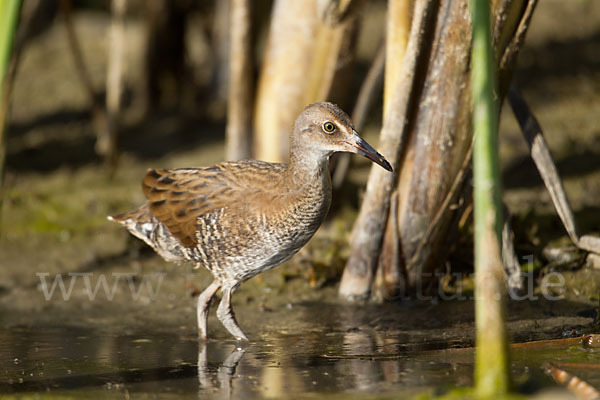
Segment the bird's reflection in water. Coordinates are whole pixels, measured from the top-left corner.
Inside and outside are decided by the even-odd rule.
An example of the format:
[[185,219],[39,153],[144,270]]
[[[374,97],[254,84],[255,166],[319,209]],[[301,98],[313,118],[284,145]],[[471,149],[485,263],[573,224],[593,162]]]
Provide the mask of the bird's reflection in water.
[[207,343],[199,343],[197,371],[198,369],[199,396],[201,399],[208,389],[220,393],[220,398],[227,399],[232,398],[232,379],[234,378],[238,364],[245,354],[246,349],[236,345],[231,353],[216,370],[210,368],[207,353]]

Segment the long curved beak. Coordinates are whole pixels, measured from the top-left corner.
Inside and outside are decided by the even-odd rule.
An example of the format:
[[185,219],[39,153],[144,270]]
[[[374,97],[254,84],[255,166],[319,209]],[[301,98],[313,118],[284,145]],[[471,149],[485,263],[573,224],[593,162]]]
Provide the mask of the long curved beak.
[[358,132],[354,131],[352,137],[344,142],[346,151],[358,154],[363,156],[374,162],[390,172],[394,170],[392,168],[387,160],[363,139],[358,135]]

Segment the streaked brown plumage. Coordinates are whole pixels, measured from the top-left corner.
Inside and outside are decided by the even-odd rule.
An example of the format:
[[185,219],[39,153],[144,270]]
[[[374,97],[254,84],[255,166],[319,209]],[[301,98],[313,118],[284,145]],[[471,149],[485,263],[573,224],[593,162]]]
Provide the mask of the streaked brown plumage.
[[136,210],[109,218],[126,226],[131,233],[148,244],[167,261],[191,261],[210,270],[215,279],[198,298],[198,325],[200,337],[206,338],[206,321],[210,301],[219,288],[224,293],[216,315],[229,332],[238,339],[247,339],[235,320],[231,305],[231,293],[244,281],[289,259],[311,238],[327,214],[331,200],[331,184],[328,169],[328,159],[333,152],[343,151],[361,154],[391,171],[391,167],[383,157],[357,135],[348,116],[335,105],[328,103],[317,103],[308,106],[297,119],[290,137],[290,161],[289,165],[252,160],[219,163],[211,167],[163,170],[149,170],[143,180],[143,190],[148,202]]

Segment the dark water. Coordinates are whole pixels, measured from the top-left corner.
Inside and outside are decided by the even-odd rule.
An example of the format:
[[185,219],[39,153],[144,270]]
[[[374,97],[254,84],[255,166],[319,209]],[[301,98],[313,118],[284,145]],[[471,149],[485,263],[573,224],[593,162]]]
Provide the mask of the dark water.
[[[266,316],[261,334],[258,325],[250,328],[255,340],[248,344],[235,341],[219,330],[215,332],[210,327],[214,320],[209,321],[209,334],[213,334],[207,343],[200,342],[190,329],[171,329],[167,327],[153,326],[144,331],[129,331],[114,327],[102,329],[36,326],[4,328],[0,330],[0,394],[26,395],[41,394],[46,398],[65,396],[77,398],[200,398],[204,399],[297,398],[406,398],[423,392],[442,393],[449,388],[472,386],[473,354],[469,325],[464,328],[464,340],[460,340],[460,324],[454,327],[454,337],[444,337],[446,329],[396,330],[386,327],[385,317],[378,316],[367,323],[368,314],[361,316],[361,325],[326,323],[340,318],[344,310],[354,316],[359,315],[347,308],[320,306],[320,313],[314,312],[314,305],[298,309],[290,317],[289,324],[298,319],[298,315],[319,315],[311,325],[308,319],[288,330],[271,328]],[[595,385],[600,385],[600,370],[592,366],[600,364],[600,348],[573,343],[552,342],[527,348],[512,349],[513,374],[519,392],[529,394],[556,385],[544,372],[544,365],[550,362],[575,363],[571,371]],[[411,310],[412,320],[418,320],[420,314]]]
[[[391,393],[416,393],[420,390],[445,384],[457,384],[456,373],[464,374],[464,383],[469,383],[471,368],[468,362],[463,365],[418,356],[418,352],[405,350],[403,354],[397,353],[400,337],[377,345],[357,332],[350,332],[342,337],[338,335],[320,335],[284,336],[259,341],[242,346],[234,340],[211,340],[205,344],[199,343],[196,337],[166,334],[102,333],[79,329],[57,328],[15,328],[0,332],[0,393],[22,394],[43,392],[73,396],[111,397],[118,394],[125,396],[147,395],[151,397],[230,398],[280,398],[289,396],[339,394],[362,396]],[[395,351],[386,353],[386,347]]]

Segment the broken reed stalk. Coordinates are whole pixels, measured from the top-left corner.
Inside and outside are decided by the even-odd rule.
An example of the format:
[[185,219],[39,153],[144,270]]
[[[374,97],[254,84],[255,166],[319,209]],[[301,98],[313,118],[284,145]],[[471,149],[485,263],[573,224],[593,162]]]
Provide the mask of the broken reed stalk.
[[406,116],[410,107],[411,96],[417,84],[415,77],[425,55],[425,40],[432,24],[431,16],[434,11],[434,2],[427,0],[416,0],[408,43],[402,62],[394,65],[400,68],[389,108],[395,111],[385,117],[381,133],[379,147],[390,150],[385,155],[394,169],[393,175],[380,168],[371,169],[362,206],[358,217],[354,225],[351,242],[351,253],[345,268],[340,285],[339,296],[348,299],[363,299],[369,296],[386,223],[390,202],[390,195],[397,177],[400,157],[405,144],[408,127]]
[[226,137],[226,160],[238,160],[250,158],[251,154],[252,104],[252,54],[251,25],[251,0],[231,0],[230,11],[229,80]]
[[386,43],[386,58],[384,88],[384,120],[391,103],[394,91],[401,69],[401,65],[404,59],[410,33],[412,8],[414,7],[414,0],[389,0],[386,31],[387,38]]
[[595,253],[600,255],[600,237],[591,235],[579,235],[573,212],[568,200],[566,193],[544,136],[543,131],[535,116],[518,90],[514,86],[509,89],[508,97],[512,108],[521,128],[521,130],[528,144],[531,156],[542,178],[558,214],[567,232],[573,243],[583,250]]
[[111,9],[111,22],[109,34],[109,43],[106,88],[106,98],[107,136],[98,136],[97,148],[101,154],[105,156],[110,168],[116,168],[118,135],[120,126],[121,109],[123,86],[124,65],[125,61],[125,17],[127,5],[127,0],[112,0]]
[[3,192],[5,158],[6,136],[6,132],[10,87],[5,81],[8,71],[13,45],[13,40],[19,16],[19,12],[21,4],[20,0],[0,0],[0,217],[2,208]]
[[256,91],[254,115],[254,156],[259,159],[270,161],[285,161],[289,147],[286,133],[293,122],[295,117],[304,107],[304,95],[307,76],[314,51],[314,45],[319,23],[316,11],[317,0],[308,0],[301,2],[287,2],[283,0],[276,0],[273,5],[268,37]]
[[[375,94],[380,93],[382,84],[385,61],[385,42],[380,46],[360,88],[351,118],[357,131],[361,132],[365,124],[366,118],[375,98]],[[351,155],[347,153],[341,153],[332,178],[333,187],[337,189],[343,184],[350,165]]]
[[75,66],[76,73],[89,99],[91,105],[93,126],[97,137],[96,152],[101,155],[106,155],[106,148],[105,143],[109,143],[110,134],[108,130],[108,124],[106,112],[103,106],[99,100],[88,68],[85,62],[78,37],[76,32],[72,15],[72,5],[71,0],[61,0],[59,3],[63,17],[69,45]]
[[577,245],[579,241],[579,237],[574,216],[556,167],[553,160],[544,137],[542,129],[537,120],[516,87],[512,86],[509,90],[508,97],[511,107],[529,147],[531,156],[541,176],[548,191],[559,216],[571,240]]
[[274,2],[268,38],[257,87],[254,115],[254,156],[258,159],[281,162],[287,160],[289,149],[289,130],[296,116],[307,104],[326,100],[330,91],[339,65],[338,61],[346,43],[353,37],[349,33],[355,24],[353,18],[363,1],[353,0],[307,0],[300,2],[278,0]]
[[502,224],[502,210],[498,147],[498,104],[495,100],[496,86],[495,62],[492,44],[490,21],[490,9],[488,0],[470,0],[473,29],[472,64],[473,127],[475,139],[473,157],[474,195],[474,225],[476,292],[476,350],[475,383],[477,394],[482,397],[490,397],[506,394],[510,387],[507,339],[504,319],[505,283],[500,248]]
[[572,393],[576,399],[583,400],[594,400],[600,398],[600,392],[594,387],[577,376],[569,373],[554,363],[551,363],[545,367],[545,372],[558,384],[565,387],[568,391]]

